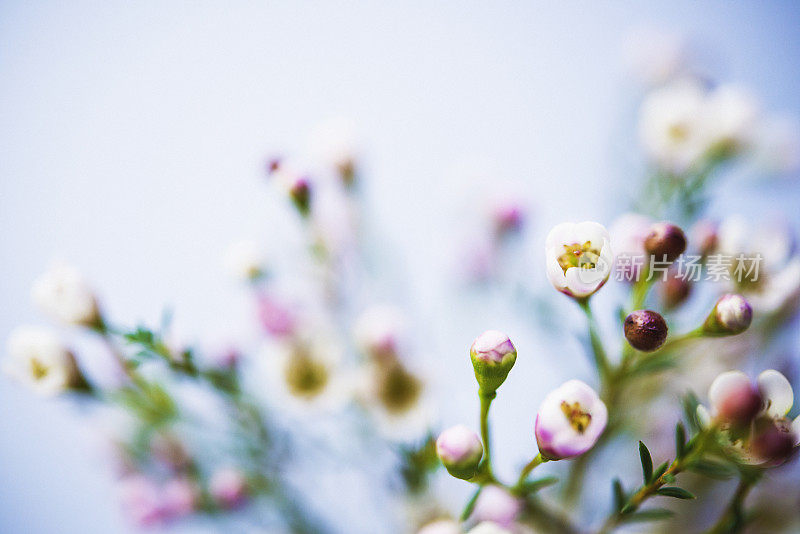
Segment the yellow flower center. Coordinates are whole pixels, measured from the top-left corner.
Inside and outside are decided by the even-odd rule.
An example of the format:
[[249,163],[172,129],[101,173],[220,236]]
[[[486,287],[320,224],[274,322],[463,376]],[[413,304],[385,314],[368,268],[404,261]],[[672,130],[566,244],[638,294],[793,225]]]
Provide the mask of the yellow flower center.
[[36,380],[40,380],[48,375],[50,368],[35,358],[30,359],[30,369],[32,377]]
[[678,143],[686,140],[689,136],[689,129],[686,124],[680,123],[676,123],[671,125],[668,129],[668,135],[671,140]]
[[285,379],[290,393],[299,397],[303,397],[309,399],[314,397],[321,393],[329,383],[329,371],[326,365],[320,361],[316,360],[304,351],[299,351],[289,360],[284,370]]
[[591,422],[592,416],[587,412],[583,411],[580,403],[576,402],[570,404],[565,401],[561,401],[561,409],[571,426],[578,432],[582,434],[584,432]]
[[419,379],[409,372],[400,364],[395,362],[390,364],[379,372],[377,393],[380,401],[389,413],[399,414],[405,412],[414,406],[419,398],[422,390],[422,385]]
[[568,245],[563,245],[565,250],[557,259],[559,265],[565,273],[570,267],[579,267],[587,269],[594,269],[600,257],[600,251],[593,247],[591,241],[587,241],[582,244],[575,243]]

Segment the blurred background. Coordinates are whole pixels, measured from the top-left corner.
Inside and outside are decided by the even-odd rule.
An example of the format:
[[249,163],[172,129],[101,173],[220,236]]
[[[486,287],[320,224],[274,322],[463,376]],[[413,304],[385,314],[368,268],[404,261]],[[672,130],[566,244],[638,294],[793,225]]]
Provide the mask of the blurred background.
[[[286,214],[268,193],[263,165],[273,153],[305,151],[315,124],[333,117],[347,117],[358,132],[370,226],[380,230],[389,275],[375,293],[415,311],[412,329],[422,362],[432,372],[441,423],[474,422],[477,402],[466,352],[474,336],[490,327],[507,331],[521,352],[517,367],[495,407],[499,470],[506,475],[536,448],[531,431],[536,407],[549,388],[572,376],[592,377],[573,335],[556,341],[539,333],[502,298],[461,300],[450,279],[464,236],[458,232],[480,206],[482,191],[496,183],[512,183],[530,206],[530,231],[521,250],[534,285],[546,284],[541,257],[542,238],[556,221],[592,219],[606,223],[628,208],[632,181],[639,182],[644,168],[634,124],[642,88],[631,62],[636,33],[647,27],[681,37],[694,52],[697,69],[713,78],[746,84],[769,110],[800,114],[800,6],[796,2],[686,1],[665,3],[617,2],[601,6],[577,2],[402,2],[235,2],[2,2],[0,8],[0,250],[2,254],[0,337],[5,339],[15,324],[42,321],[29,299],[30,283],[55,258],[77,265],[100,294],[106,308],[121,322],[156,321],[166,306],[174,309],[176,330],[184,341],[213,344],[254,335],[250,299],[226,274],[221,257],[231,241],[247,236],[270,244],[268,255],[280,257]],[[4,379],[0,385],[0,525],[2,532],[128,532],[132,527],[119,515],[112,472],[98,467],[107,460],[102,433],[64,401],[42,401]],[[800,220],[797,170],[780,181],[734,179],[718,189],[708,211],[720,217],[733,210],[757,220],[784,217],[796,228]],[[356,512],[368,489],[355,482],[341,498],[341,510]],[[570,319],[579,314],[550,289],[549,299]],[[550,363],[565,353],[570,369],[558,369]],[[465,497],[465,489],[454,484],[454,503]],[[91,355],[93,340],[74,340]],[[597,298],[611,310],[611,292]]]

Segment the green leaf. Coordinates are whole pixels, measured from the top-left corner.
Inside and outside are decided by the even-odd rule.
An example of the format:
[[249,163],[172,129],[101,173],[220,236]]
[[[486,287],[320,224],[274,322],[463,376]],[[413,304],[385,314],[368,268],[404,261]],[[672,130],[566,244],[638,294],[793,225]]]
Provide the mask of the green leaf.
[[676,458],[680,458],[683,457],[685,451],[686,437],[686,432],[683,424],[680,420],[676,425],[675,434]]
[[696,395],[690,391],[684,397],[682,401],[684,413],[691,429],[695,431],[699,431],[701,427],[697,415],[697,408],[700,403]]
[[623,522],[644,522],[664,520],[674,515],[674,512],[666,509],[660,509],[656,508],[646,510],[638,511],[625,516],[620,520]]
[[645,444],[641,441],[639,441],[639,450],[642,467],[644,482],[645,484],[649,483],[652,478],[653,472],[653,464],[651,455]]
[[681,499],[694,499],[696,498],[693,494],[686,490],[681,488],[672,486],[673,487],[667,486],[659,489],[656,493],[659,495]]
[[621,482],[619,478],[615,478],[613,482],[614,509],[614,511],[620,512],[625,504],[626,500],[626,496]]

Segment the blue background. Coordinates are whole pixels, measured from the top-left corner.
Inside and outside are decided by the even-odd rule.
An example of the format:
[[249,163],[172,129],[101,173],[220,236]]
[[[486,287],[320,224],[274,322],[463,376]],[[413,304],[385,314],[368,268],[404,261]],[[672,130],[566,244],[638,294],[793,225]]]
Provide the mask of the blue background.
[[[172,305],[185,336],[224,336],[240,333],[250,321],[244,295],[225,275],[219,257],[230,241],[243,235],[266,236],[276,227],[262,179],[262,159],[274,149],[302,147],[309,129],[323,117],[352,116],[364,140],[370,181],[366,192],[380,223],[406,260],[417,306],[434,297],[448,267],[447,218],[451,206],[472,200],[464,169],[487,168],[501,177],[526,182],[536,209],[536,232],[545,231],[553,221],[589,219],[606,221],[625,207],[616,194],[639,175],[639,156],[628,127],[635,93],[620,55],[625,34],[642,23],[681,32],[694,39],[717,78],[749,84],[769,109],[800,111],[800,6],[797,2],[691,1],[664,2],[403,2],[3,2],[0,6],[0,294],[0,338],[5,339],[15,324],[44,321],[29,302],[29,285],[53,258],[65,258],[79,266],[99,290],[109,311],[121,321],[155,320],[165,305]],[[0,530],[5,533],[126,531],[118,510],[102,434],[66,403],[41,401],[4,379],[0,383]],[[764,217],[782,208],[797,222],[798,187],[742,185],[722,193],[723,204]],[[505,400],[498,399],[498,436],[531,427],[531,411],[509,409],[515,401],[534,408],[542,394],[528,400],[524,384],[510,386]],[[464,347],[490,319],[487,310],[473,309],[461,325],[439,338],[450,347]],[[459,390],[470,370],[459,368],[444,398],[471,403],[473,392]],[[532,359],[520,362],[520,373],[539,371],[556,382],[561,376]],[[547,353],[522,335],[520,353]],[[525,455],[532,443],[498,446]],[[92,353],[92,340],[73,341]],[[447,423],[466,411],[452,409]],[[447,304],[439,304],[435,313],[447,313]]]

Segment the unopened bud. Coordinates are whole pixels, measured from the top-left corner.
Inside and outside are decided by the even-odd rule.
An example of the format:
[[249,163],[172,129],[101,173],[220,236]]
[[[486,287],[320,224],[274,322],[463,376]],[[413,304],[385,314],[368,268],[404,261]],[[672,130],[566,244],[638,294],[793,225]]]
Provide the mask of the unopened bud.
[[624,324],[624,335],[632,347],[640,351],[647,352],[651,352],[656,350],[662,346],[666,339],[668,331],[667,325],[664,319],[659,313],[649,310],[639,310],[633,312],[626,317]]
[[645,250],[657,260],[664,260],[671,262],[678,258],[686,249],[687,241],[684,232],[677,226],[668,222],[659,222],[652,225],[644,242]]
[[662,302],[665,308],[669,310],[676,308],[685,302],[691,294],[692,286],[691,282],[685,277],[678,276],[672,272],[669,277],[661,283],[660,292]]
[[506,379],[517,358],[517,351],[508,336],[496,330],[489,330],[480,335],[473,343],[470,350],[470,356],[481,393],[489,395],[493,394]]
[[310,210],[311,194],[311,190],[309,182],[306,178],[298,178],[291,186],[289,190],[289,194],[292,201],[299,212],[304,216],[308,215]]
[[736,294],[726,294],[719,299],[714,308],[707,318],[703,326],[703,331],[706,335],[717,336],[735,335],[745,331],[752,322],[752,308],[748,302],[743,296]]
[[468,479],[474,476],[479,466],[483,453],[483,446],[476,433],[463,425],[457,425],[442,432],[436,442],[436,452],[443,464],[451,475],[460,479]]

